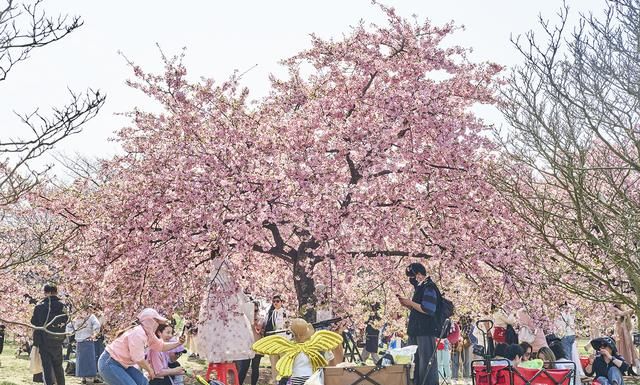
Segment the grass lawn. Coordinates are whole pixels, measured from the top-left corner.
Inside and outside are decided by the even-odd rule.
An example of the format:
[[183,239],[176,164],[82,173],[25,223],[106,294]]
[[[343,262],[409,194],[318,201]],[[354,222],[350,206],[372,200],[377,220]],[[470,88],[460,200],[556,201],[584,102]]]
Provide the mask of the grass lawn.
[[[0,357],[0,385],[32,385],[32,375],[29,369],[29,359],[24,353],[21,357],[15,358],[15,346],[9,343],[5,343],[4,350]],[[196,383],[192,375],[203,375],[206,369],[206,363],[201,360],[190,360],[186,357],[180,357],[181,366],[185,367],[192,376],[185,379],[185,384],[192,385]],[[261,363],[260,376],[259,385],[270,385],[270,373],[268,357],[264,357]],[[81,379],[68,375],[66,378],[66,385],[81,385]],[[625,377],[625,385],[640,385],[640,378],[636,377]],[[580,339],[579,344],[580,354],[586,354],[583,348],[588,341]],[[244,382],[249,383],[250,372]],[[381,384],[384,385],[395,385],[393,384]]]
[[0,356],[0,385],[29,385],[33,384],[32,380],[32,376],[29,370],[29,360],[27,356],[23,354],[20,358],[15,358],[15,348],[13,345],[5,343],[2,354]]
[[[0,385],[33,385],[32,379],[32,375],[29,369],[29,358],[24,353],[19,357],[15,357],[15,346],[9,343],[5,343],[3,351],[0,357]],[[191,360],[186,357],[180,357],[180,364],[187,369],[190,375],[203,375],[206,370],[206,363],[201,360]],[[267,366],[269,365],[269,360],[265,356],[261,363],[260,376],[259,385],[266,385],[270,383],[270,370]],[[73,376],[66,375],[66,385],[81,385],[81,379]],[[185,384],[194,384],[195,382],[192,376],[185,379]],[[250,371],[244,383],[249,383]]]

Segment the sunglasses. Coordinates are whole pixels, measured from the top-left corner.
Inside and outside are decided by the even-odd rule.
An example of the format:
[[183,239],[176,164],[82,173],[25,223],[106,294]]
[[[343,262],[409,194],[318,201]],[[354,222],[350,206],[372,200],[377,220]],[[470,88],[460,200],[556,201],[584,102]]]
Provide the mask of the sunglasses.
[[273,303],[278,303],[283,302],[279,299],[275,299],[274,298]]

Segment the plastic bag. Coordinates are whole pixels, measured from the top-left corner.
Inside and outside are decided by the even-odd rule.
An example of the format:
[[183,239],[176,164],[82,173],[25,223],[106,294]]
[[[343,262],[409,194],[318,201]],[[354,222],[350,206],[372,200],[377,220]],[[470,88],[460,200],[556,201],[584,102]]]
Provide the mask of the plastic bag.
[[400,348],[394,349],[389,349],[387,353],[391,354],[396,364],[409,364],[413,362],[414,356],[417,350],[418,346],[416,345],[411,345]]
[[318,370],[312,374],[305,382],[304,385],[324,385],[324,383],[323,370]]
[[33,346],[30,353],[30,369],[32,374],[36,374],[44,372],[43,371],[41,357],[39,353],[39,347],[37,346]]
[[325,351],[323,354],[324,357],[327,362],[328,362],[332,361],[335,357],[334,353],[331,351]]
[[396,349],[401,348],[402,343],[402,339],[400,338],[395,334],[394,334],[391,339],[388,346],[389,349]]
[[526,342],[530,344],[532,344],[535,339],[535,332],[525,325],[521,325],[520,329],[518,333],[518,338],[520,342]]

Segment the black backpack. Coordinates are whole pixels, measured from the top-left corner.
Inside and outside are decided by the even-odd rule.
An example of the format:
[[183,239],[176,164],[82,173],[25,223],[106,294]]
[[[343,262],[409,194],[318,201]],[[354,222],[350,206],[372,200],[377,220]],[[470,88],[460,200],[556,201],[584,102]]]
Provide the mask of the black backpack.
[[443,338],[447,336],[442,334],[447,331],[450,326],[450,322],[446,322],[455,314],[455,305],[451,301],[444,297],[435,284],[431,281],[430,283],[436,292],[438,297],[437,307],[435,316],[436,320],[436,325],[435,329],[436,335]]
[[441,311],[440,309],[442,319],[445,320],[451,318],[455,313],[455,306],[452,301],[448,300],[448,299],[441,295],[440,296],[440,301]]

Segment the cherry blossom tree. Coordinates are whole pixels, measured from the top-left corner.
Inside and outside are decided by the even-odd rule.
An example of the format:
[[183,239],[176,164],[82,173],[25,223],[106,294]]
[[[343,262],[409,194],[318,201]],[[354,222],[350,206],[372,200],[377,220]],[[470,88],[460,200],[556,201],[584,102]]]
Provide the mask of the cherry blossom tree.
[[271,93],[262,100],[252,101],[238,74],[219,84],[209,79],[191,83],[180,57],[165,59],[165,72],[151,75],[131,62],[136,78],[130,84],[156,100],[163,110],[159,114],[135,109],[130,115],[134,124],[119,131],[118,139],[126,153],[102,164],[98,184],[81,180],[46,203],[47,208],[82,226],[82,233],[63,255],[67,276],[78,292],[101,297],[108,309],[132,315],[138,307],[151,304],[169,309],[197,307],[213,258],[224,258],[233,277],[250,292],[267,297],[278,290],[307,317],[312,319],[316,283],[332,287],[334,303],[349,306],[362,298],[350,292],[356,282],[382,283],[391,294],[399,293],[406,282],[402,269],[413,259],[441,260],[448,274],[471,274],[486,268],[486,262],[500,263],[513,253],[509,211],[484,176],[493,148],[485,133],[488,127],[469,110],[475,103],[493,103],[495,79],[501,68],[493,63],[471,63],[462,47],[441,47],[444,39],[456,30],[452,24],[439,27],[398,16],[393,9],[380,7],[387,17],[387,25],[367,25],[362,21],[340,40],[326,40],[312,34],[310,48],[282,62],[289,76],[272,79]]

